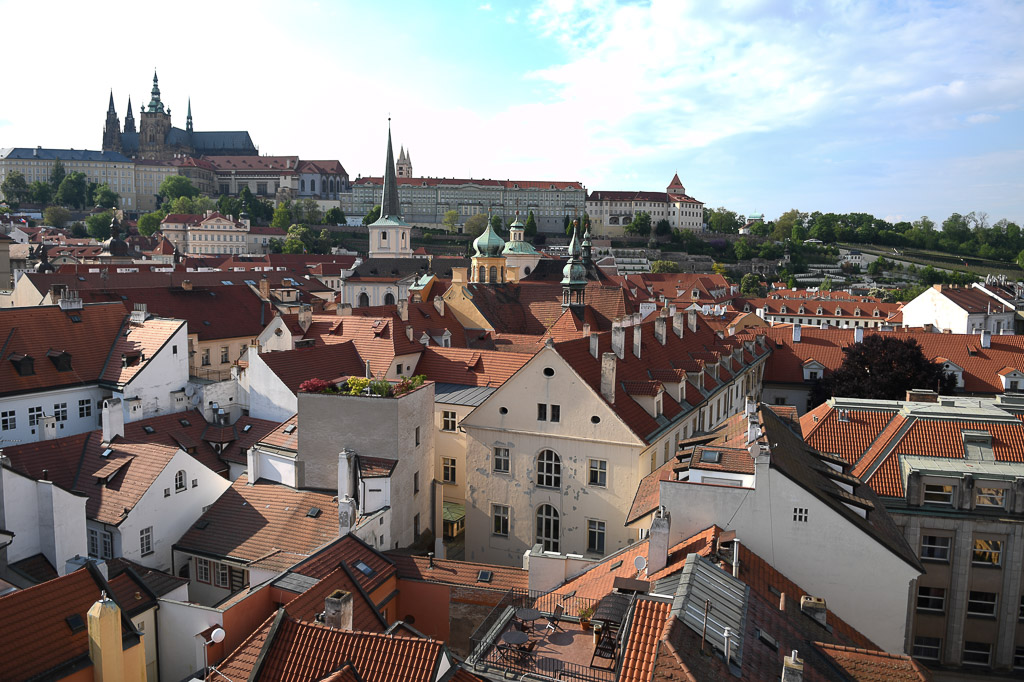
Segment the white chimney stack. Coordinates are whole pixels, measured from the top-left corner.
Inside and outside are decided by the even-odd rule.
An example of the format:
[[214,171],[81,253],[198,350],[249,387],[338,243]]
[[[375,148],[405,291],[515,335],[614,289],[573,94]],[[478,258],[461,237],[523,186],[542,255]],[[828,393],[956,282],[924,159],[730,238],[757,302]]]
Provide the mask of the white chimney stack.
[[801,324],[794,324],[792,328],[792,341],[795,343],[799,343],[801,340]]
[[864,338],[864,327],[854,327],[854,343],[862,343]]
[[349,534],[357,521],[357,509],[355,501],[350,497],[346,495],[339,497],[339,507],[338,511],[339,521],[339,535],[343,537]]
[[992,334],[990,330],[984,329],[981,333],[981,347],[987,349],[991,347],[991,338]]
[[685,314],[681,311],[677,311],[672,314],[672,319],[673,331],[679,338],[683,338],[685,326],[684,318]]
[[659,316],[654,323],[654,334],[657,341],[663,346],[666,344],[667,324],[666,318]]
[[614,404],[615,398],[616,368],[617,357],[615,353],[603,353],[601,360],[601,394],[610,404]]
[[595,359],[599,359],[599,335],[596,333],[589,333],[589,347],[590,353]]
[[624,359],[625,330],[620,321],[614,321],[611,333],[611,343],[612,351],[616,357],[621,360]]
[[111,398],[104,401],[101,415],[102,423],[102,438],[104,443],[109,443],[117,436],[124,437],[124,417],[121,398]]
[[660,507],[656,512],[650,529],[648,541],[647,575],[652,576],[666,567],[668,558],[670,537],[670,518],[668,512]]
[[633,353],[636,358],[641,358],[642,333],[642,326],[638,324],[633,326]]

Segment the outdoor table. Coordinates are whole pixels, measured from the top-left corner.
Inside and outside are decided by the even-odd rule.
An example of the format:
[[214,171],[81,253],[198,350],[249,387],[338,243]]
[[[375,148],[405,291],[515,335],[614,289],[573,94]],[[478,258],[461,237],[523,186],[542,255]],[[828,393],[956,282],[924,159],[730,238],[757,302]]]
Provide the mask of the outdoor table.
[[514,630],[506,632],[502,635],[502,640],[511,645],[520,646],[524,644],[529,640],[529,636],[525,632]]
[[516,610],[515,614],[520,621],[527,622],[532,622],[541,618],[542,614],[538,610],[531,608],[524,607]]

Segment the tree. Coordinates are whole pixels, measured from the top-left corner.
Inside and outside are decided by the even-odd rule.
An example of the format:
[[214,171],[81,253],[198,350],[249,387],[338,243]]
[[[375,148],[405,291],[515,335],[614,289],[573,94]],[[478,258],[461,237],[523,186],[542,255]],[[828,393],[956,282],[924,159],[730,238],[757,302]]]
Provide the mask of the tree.
[[816,405],[833,396],[890,400],[903,400],[908,389],[928,389],[947,395],[955,389],[956,381],[953,375],[945,373],[941,364],[928,359],[915,339],[873,334],[866,336],[862,342],[853,344],[844,349],[845,356],[842,364],[831,376],[817,382],[811,392],[811,403]]
[[108,210],[102,213],[95,214],[87,218],[86,222],[89,235],[99,241],[104,241],[110,238],[110,224],[113,217],[113,212]]
[[[271,223],[272,227],[283,229],[287,229],[293,222],[293,215],[290,201],[286,200],[279,204],[274,211]],[[369,224],[365,217],[362,224]],[[379,214],[379,206],[375,208]]]
[[301,254],[305,252],[306,248],[302,240],[296,237],[289,236],[284,243],[282,252],[286,254]]
[[324,223],[332,225],[340,225],[346,223],[346,217],[342,210],[338,207],[333,207],[326,212],[324,216]]
[[292,205],[293,221],[309,225],[317,225],[322,224],[322,211],[318,203],[313,198],[307,198],[299,202]]
[[646,237],[651,233],[651,217],[649,212],[641,211],[635,214],[631,222],[625,227],[625,231],[628,233]]
[[144,214],[138,219],[137,226],[140,233],[145,236],[150,236],[160,228],[161,222],[165,215],[160,211]]
[[[381,212],[381,205],[376,205],[365,215],[362,221],[362,225],[369,225],[375,222],[380,218]],[[276,211],[275,213],[275,220],[276,218]]]
[[1,184],[0,182],[0,192],[2,192],[7,202],[15,207],[29,197],[30,193],[28,184],[23,174],[15,170],[9,171]]
[[174,213],[183,214],[203,215],[206,211],[218,208],[218,204],[209,197],[201,195],[193,197],[182,196],[170,201],[166,201],[162,204],[161,209],[166,214]]
[[158,190],[158,194],[166,200],[171,201],[183,196],[190,198],[197,196],[200,192],[192,183],[188,177],[179,175],[173,175],[167,177],[161,184]]
[[723,207],[715,209],[704,208],[704,222],[708,224],[708,229],[713,232],[724,233],[736,233],[744,223],[740,216],[735,212]]
[[71,212],[64,208],[59,206],[49,206],[44,210],[43,217],[44,223],[51,226],[61,228],[71,219]]
[[444,213],[443,219],[443,223],[446,229],[449,233],[453,233],[457,232],[459,214],[457,210],[453,209]]
[[743,237],[734,243],[734,252],[738,260],[746,260],[753,257],[753,248],[745,237]]
[[120,199],[119,195],[115,192],[106,184],[101,184],[96,189],[93,195],[93,201],[96,206],[107,208],[115,208],[118,206]]
[[51,167],[50,179],[49,182],[54,191],[57,191],[66,176],[66,171],[58,156],[55,160]]
[[85,207],[87,198],[87,185],[86,176],[80,172],[72,172],[64,177],[57,189],[55,198],[58,204],[79,209]]
[[823,280],[819,285],[819,291],[832,291],[833,287],[833,282],[830,276],[826,276]]
[[740,292],[742,295],[755,297],[760,295],[761,289],[760,279],[755,273],[747,273],[741,278],[740,287]]
[[502,220],[500,216],[496,215],[492,215],[490,219],[490,224],[491,228],[495,233],[500,234],[502,227]]
[[88,237],[88,232],[85,224],[79,221],[74,223],[71,228],[71,233],[73,237],[78,238],[84,238]]
[[48,204],[52,201],[55,191],[53,187],[48,182],[37,180],[29,184],[29,201],[33,203],[42,204]]
[[654,231],[657,236],[667,236],[671,234],[672,230],[671,226],[668,220],[662,217],[657,223]]
[[531,239],[536,235],[538,230],[533,211],[529,211],[527,219],[524,226],[524,237],[527,239]]
[[464,233],[474,237],[474,238],[482,234],[488,224],[487,214],[481,213],[477,213],[466,220],[464,224]]
[[651,273],[677,273],[681,271],[677,262],[666,260],[656,260],[651,262]]
[[719,275],[726,276],[727,271],[724,265],[720,263],[715,262],[712,266],[712,272]]

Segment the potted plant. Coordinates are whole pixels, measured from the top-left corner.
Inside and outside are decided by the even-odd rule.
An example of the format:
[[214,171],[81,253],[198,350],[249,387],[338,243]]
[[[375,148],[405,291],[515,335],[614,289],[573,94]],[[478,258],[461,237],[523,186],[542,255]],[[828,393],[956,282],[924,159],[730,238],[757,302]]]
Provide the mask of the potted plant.
[[593,606],[587,606],[579,608],[578,615],[581,626],[584,630],[590,630],[590,619],[593,615],[595,610]]

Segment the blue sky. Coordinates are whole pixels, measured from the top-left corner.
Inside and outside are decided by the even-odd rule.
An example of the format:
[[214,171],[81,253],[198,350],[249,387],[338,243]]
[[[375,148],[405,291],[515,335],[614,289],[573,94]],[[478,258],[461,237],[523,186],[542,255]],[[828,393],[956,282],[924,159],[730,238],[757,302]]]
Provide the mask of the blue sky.
[[965,2],[786,2],[734,0],[728,2],[573,0],[458,2],[177,2],[172,8],[106,1],[102,9],[85,3],[0,2],[7,26],[46,26],[45,40],[19,50],[20,78],[6,87],[8,103],[0,109],[0,146],[98,147],[110,87],[122,118],[129,93],[136,108],[148,101],[153,66],[159,69],[163,98],[181,127],[190,95],[197,130],[247,128],[263,153],[339,159],[352,176],[381,173],[388,114],[392,115],[395,143],[410,147],[417,175],[578,180],[591,189],[663,189],[677,170],[689,193],[711,205],[775,216],[787,210],[863,211],[894,220],[980,211],[1024,224],[1024,60],[1024,3],[1001,0]]

